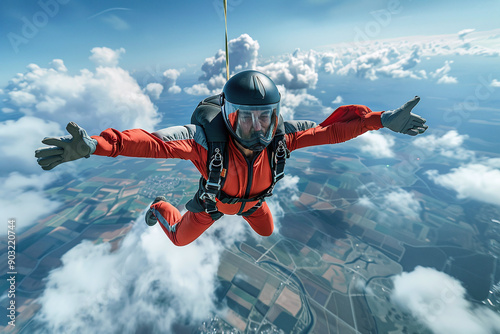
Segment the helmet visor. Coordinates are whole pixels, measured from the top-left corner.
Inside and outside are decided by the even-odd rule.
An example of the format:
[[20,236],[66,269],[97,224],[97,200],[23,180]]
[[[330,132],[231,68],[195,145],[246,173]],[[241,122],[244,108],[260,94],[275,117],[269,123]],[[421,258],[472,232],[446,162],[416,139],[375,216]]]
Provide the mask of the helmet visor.
[[274,136],[279,115],[279,103],[264,105],[240,105],[231,103],[226,100],[223,106],[223,110],[224,116],[227,121],[233,136],[245,147],[252,150],[261,150],[269,144]]

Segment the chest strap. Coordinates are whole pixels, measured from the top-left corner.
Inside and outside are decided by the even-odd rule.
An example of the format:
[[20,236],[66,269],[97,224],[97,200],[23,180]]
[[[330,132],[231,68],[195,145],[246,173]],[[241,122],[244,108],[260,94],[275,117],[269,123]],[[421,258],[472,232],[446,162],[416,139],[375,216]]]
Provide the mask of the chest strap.
[[252,202],[258,202],[255,206],[240,215],[246,216],[251,214],[259,208],[265,200],[265,198],[272,196],[272,193],[277,182],[284,177],[284,170],[286,159],[290,157],[290,153],[286,146],[286,143],[283,135],[275,137],[272,143],[268,149],[268,154],[273,175],[272,183],[269,188],[257,196],[250,198],[241,198],[228,196],[221,190],[224,180],[222,174],[224,167],[224,159],[222,154],[225,143],[215,143],[220,145],[215,145],[208,169],[208,180],[200,179],[200,198],[203,202],[205,207],[205,211],[215,220],[219,219],[223,214],[219,212],[216,206],[217,199],[221,202],[227,204],[232,204]]

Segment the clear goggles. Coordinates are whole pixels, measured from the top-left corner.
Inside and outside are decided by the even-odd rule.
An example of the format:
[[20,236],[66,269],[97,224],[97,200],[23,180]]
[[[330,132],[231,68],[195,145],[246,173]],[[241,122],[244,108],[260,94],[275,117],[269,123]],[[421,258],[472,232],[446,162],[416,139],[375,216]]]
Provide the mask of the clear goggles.
[[249,148],[258,144],[266,147],[274,136],[279,115],[279,103],[264,105],[240,105],[231,103],[226,100],[222,108],[224,116],[231,127],[233,134],[242,145]]

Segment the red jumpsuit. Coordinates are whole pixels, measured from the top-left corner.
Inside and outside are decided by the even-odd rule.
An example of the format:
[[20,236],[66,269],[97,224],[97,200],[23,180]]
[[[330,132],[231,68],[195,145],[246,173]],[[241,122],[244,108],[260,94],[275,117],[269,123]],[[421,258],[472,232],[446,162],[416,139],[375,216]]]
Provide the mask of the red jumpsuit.
[[[159,158],[177,158],[191,161],[206,180],[207,176],[207,146],[205,134],[200,126],[190,125],[172,127],[152,133],[139,129],[128,130],[121,132],[114,129],[107,129],[98,136],[91,136],[99,142],[94,154],[113,157],[120,156]],[[365,106],[357,105],[339,107],[330,117],[318,126],[311,122],[285,121],[286,129],[285,141],[290,152],[303,147],[344,142],[362,134],[367,131],[382,128],[380,117],[382,112],[373,112]],[[221,190],[231,197],[246,198],[253,198],[268,189],[272,182],[272,173],[268,157],[268,151],[264,150],[250,161],[242,154],[231,138],[227,146],[228,154],[227,180]],[[200,236],[214,221],[210,215],[205,212],[195,213],[188,211],[183,215],[169,203],[159,202],[150,206],[164,232],[175,245],[187,245]],[[260,208],[250,215],[243,217],[259,235],[270,236],[274,228],[272,215],[265,201]],[[217,208],[222,213],[232,215],[247,211],[259,202],[228,204],[217,201]]]

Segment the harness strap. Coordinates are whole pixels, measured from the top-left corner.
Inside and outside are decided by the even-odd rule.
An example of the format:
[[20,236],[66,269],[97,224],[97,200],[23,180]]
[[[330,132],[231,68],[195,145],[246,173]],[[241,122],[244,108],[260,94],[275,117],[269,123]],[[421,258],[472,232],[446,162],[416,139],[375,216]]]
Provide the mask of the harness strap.
[[270,160],[273,176],[272,182],[269,188],[259,195],[251,198],[241,198],[228,196],[221,190],[222,186],[222,171],[224,163],[221,151],[224,147],[223,143],[214,143],[214,153],[210,159],[208,180],[200,179],[200,189],[201,191],[200,198],[204,203],[206,212],[211,215],[214,220],[221,218],[223,214],[218,211],[216,205],[217,199],[221,202],[227,204],[232,204],[253,202],[257,201],[258,203],[250,209],[240,214],[244,216],[250,215],[260,207],[267,197],[271,196],[277,182],[284,177],[284,169],[286,160],[290,155],[290,151],[287,149],[284,135],[277,135],[268,149],[268,155]]

